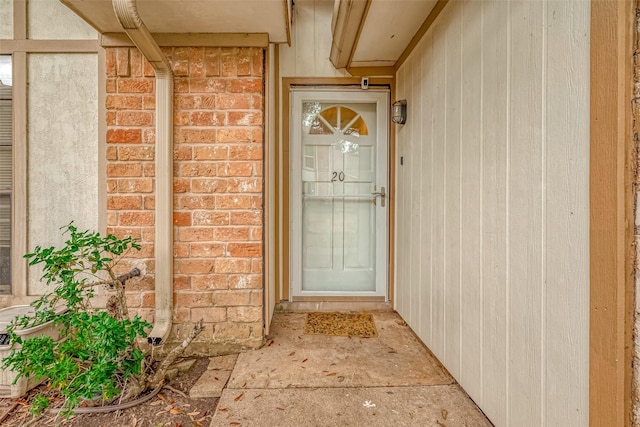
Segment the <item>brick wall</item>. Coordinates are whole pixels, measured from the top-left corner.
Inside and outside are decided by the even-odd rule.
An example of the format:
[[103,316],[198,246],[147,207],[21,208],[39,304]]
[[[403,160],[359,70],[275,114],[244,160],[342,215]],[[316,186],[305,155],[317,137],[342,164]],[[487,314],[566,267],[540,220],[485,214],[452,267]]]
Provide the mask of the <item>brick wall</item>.
[[[174,316],[173,340],[179,339],[188,323],[204,318],[205,328],[192,347],[193,352],[213,354],[261,345],[263,338],[263,260],[262,227],[263,181],[262,177],[264,97],[263,90],[263,50],[256,48],[181,48],[163,48],[173,68],[175,77],[174,122]],[[153,70],[136,48],[107,48],[107,74],[107,186],[108,232],[121,236],[132,236],[140,239],[143,249],[125,260],[119,268],[126,271],[133,265],[143,267],[144,277],[129,284],[127,297],[131,310],[152,322],[154,302],[154,178],[156,173],[172,173],[168,171],[155,171],[154,159],[155,131],[155,86]]]

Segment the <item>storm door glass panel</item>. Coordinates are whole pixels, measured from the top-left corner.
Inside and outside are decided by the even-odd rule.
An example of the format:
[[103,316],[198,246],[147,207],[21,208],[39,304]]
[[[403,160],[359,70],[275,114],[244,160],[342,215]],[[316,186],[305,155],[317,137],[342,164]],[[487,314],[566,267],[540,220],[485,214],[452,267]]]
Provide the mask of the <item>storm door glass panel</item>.
[[302,172],[302,290],[326,292],[370,292],[376,290],[375,257],[376,241],[376,207],[372,192],[376,191],[376,158],[376,103],[343,104],[312,102],[302,102]]

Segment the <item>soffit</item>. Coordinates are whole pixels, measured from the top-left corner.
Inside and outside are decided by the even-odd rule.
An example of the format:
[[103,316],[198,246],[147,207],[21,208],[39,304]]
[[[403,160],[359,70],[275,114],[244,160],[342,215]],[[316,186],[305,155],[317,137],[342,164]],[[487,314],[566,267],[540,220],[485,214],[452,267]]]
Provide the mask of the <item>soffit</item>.
[[[290,7],[287,0],[137,0],[137,7],[139,15],[151,33],[267,33],[272,43],[284,43],[288,42]],[[102,33],[114,33],[123,31],[114,13],[111,0],[59,0]]]
[[[351,51],[350,67],[373,66],[393,66],[400,57],[429,15],[438,0],[368,0],[370,4],[364,18],[364,23],[349,23],[348,25],[361,25],[360,33]],[[366,0],[353,0],[357,1],[368,1]]]

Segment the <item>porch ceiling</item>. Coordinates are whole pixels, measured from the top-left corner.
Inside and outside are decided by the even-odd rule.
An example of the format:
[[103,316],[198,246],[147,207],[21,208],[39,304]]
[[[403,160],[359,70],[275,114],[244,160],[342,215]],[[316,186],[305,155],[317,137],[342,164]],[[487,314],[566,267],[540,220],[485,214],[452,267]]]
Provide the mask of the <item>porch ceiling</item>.
[[[156,0],[137,0],[137,6],[139,15],[151,33],[268,33],[270,42],[279,43],[288,42],[290,8],[288,0]],[[101,33],[116,33],[123,31],[114,13],[111,0],[59,0]]]
[[395,64],[436,5],[437,0],[336,0],[334,11],[333,47],[331,59],[336,67],[352,67],[391,66]]

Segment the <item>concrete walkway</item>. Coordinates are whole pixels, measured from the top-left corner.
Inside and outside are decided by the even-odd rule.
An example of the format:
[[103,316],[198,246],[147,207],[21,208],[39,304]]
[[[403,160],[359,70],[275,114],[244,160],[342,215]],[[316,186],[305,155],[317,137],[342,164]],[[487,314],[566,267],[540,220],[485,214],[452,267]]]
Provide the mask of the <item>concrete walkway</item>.
[[[379,338],[360,338],[308,335],[303,334],[305,313],[275,313],[272,323],[272,332],[266,346],[261,349],[238,355],[210,426],[385,426],[492,426],[483,414],[442,366],[422,344],[396,313],[387,310],[373,313]],[[212,370],[210,381],[220,383],[234,358],[218,362],[226,369]]]

